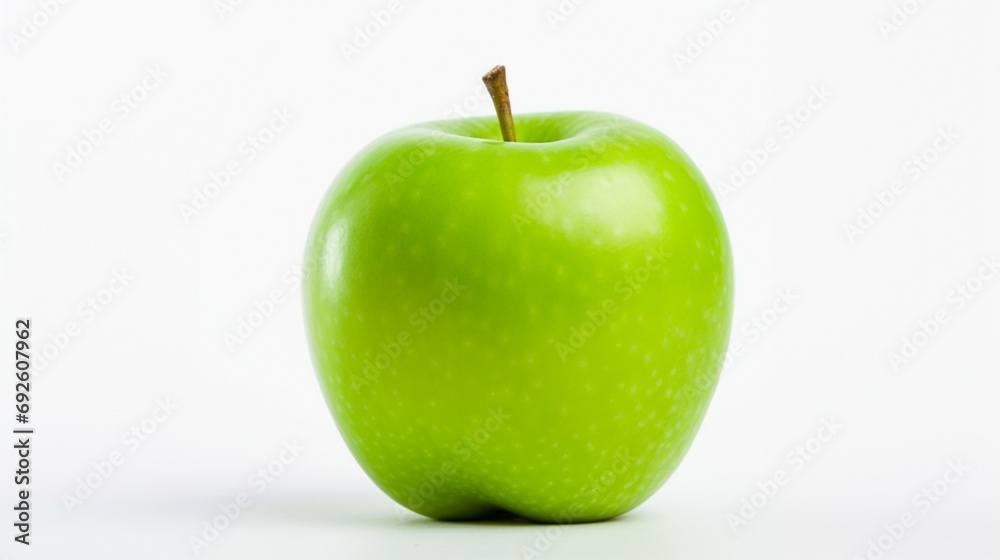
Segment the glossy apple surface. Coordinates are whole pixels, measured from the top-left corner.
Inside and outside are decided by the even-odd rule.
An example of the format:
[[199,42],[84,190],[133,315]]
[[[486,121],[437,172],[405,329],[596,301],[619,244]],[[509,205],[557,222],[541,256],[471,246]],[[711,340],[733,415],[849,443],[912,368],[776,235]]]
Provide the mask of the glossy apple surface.
[[495,118],[477,118],[427,123],[398,130],[371,143],[344,168],[320,205],[308,242],[304,296],[308,337],[319,380],[342,436],[365,472],[390,497],[415,512],[439,519],[473,519],[501,510],[542,522],[592,521],[613,517],[636,507],[660,487],[682,459],[703,419],[721,367],[730,329],[733,288],[730,248],[720,212],[701,174],[683,152],[662,134],[634,120],[602,113],[569,112],[515,116],[519,142],[501,142]]

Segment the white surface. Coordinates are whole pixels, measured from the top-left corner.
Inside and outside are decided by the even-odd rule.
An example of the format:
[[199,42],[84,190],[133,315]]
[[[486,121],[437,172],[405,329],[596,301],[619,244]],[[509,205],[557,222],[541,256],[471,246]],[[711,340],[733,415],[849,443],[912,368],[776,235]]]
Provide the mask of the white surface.
[[[220,20],[211,2],[77,2],[68,4],[16,52],[8,41],[41,6],[31,0],[2,4],[3,186],[0,202],[4,347],[9,349],[14,316],[31,315],[36,342],[76,321],[82,331],[35,377],[33,543],[29,550],[11,541],[11,476],[4,473],[2,555],[12,558],[193,558],[188,538],[240,492],[251,492],[252,505],[201,556],[205,558],[521,558],[533,546],[547,558],[852,558],[909,510],[917,521],[884,557],[977,559],[1000,557],[1000,456],[996,432],[1000,417],[1000,274],[959,310],[949,292],[975,275],[981,258],[1000,256],[1000,110],[1000,6],[989,1],[927,2],[886,40],[877,24],[904,1],[792,2],[584,2],[553,29],[545,15],[560,2],[408,2],[349,64],[340,47],[387,2],[245,2]],[[774,136],[779,149],[723,206],[736,256],[737,297],[734,339],[746,347],[726,371],[696,444],[669,483],[645,505],[615,522],[548,530],[529,525],[433,523],[398,511],[353,462],[325,409],[307,356],[298,292],[285,275],[297,263],[316,204],[340,166],[370,139],[405,124],[444,117],[463,101],[472,115],[493,110],[479,92],[479,76],[495,63],[506,63],[516,112],[588,108],[623,113],[662,129],[688,151],[720,194],[732,168]],[[178,208],[234,157],[244,171],[189,224]],[[58,181],[51,165],[104,117],[115,127],[79,168]],[[887,355],[940,308],[950,319],[910,363],[894,372]],[[274,289],[285,299],[245,344],[230,354],[222,337]],[[852,244],[842,226],[899,177],[907,190]],[[68,513],[61,499],[116,449],[126,459],[80,508]],[[726,517],[780,468],[790,479],[746,525],[732,531]],[[726,8],[736,18],[681,72],[672,55]],[[245,162],[240,145],[285,106],[295,117],[258,158]],[[959,138],[917,181],[906,173],[905,162],[949,126]],[[119,439],[167,396],[179,407],[134,452]],[[949,460],[960,460],[971,469],[925,514],[911,497],[946,473]],[[786,458],[831,416],[844,427],[798,472]],[[306,449],[259,495],[247,479],[294,440]],[[124,119],[114,100],[143,81],[147,66],[161,67],[167,77]],[[756,339],[741,329],[788,287],[798,299]],[[135,279],[94,317],[77,313],[123,267]],[[790,138],[782,116],[808,100],[814,85],[833,93]],[[4,439],[0,470],[12,471],[13,453]]]

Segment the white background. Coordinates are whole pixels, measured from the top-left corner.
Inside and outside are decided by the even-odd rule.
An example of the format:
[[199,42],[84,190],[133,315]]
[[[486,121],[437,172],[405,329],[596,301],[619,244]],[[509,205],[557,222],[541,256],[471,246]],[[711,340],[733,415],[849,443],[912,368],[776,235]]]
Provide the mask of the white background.
[[[13,438],[2,441],[2,555],[12,558],[194,558],[189,539],[241,491],[254,501],[200,556],[206,558],[523,558],[531,549],[547,558],[854,558],[908,512],[916,523],[890,545],[883,558],[995,558],[1000,556],[1000,455],[996,430],[1000,421],[1000,275],[980,279],[982,260],[1000,257],[1000,39],[1000,6],[990,1],[867,1],[563,2],[556,2],[408,1],[349,61],[342,50],[387,2],[247,2],[221,15],[212,1],[158,3],[116,1],[72,2],[45,18],[42,1],[23,0],[2,5],[3,187],[0,196],[4,346],[12,347],[14,317],[31,316],[36,349],[59,338],[71,321],[79,329],[33,378],[33,524],[31,549],[12,542]],[[342,165],[367,142],[393,128],[457,114],[491,114],[478,77],[497,62],[507,65],[515,112],[587,109],[622,113],[657,127],[678,142],[702,169],[720,200],[735,250],[737,291],[733,340],[744,348],[727,366],[700,434],[680,469],[650,501],[617,521],[575,527],[437,523],[398,511],[352,460],[325,408],[307,355],[298,287],[290,283],[317,203]],[[266,321],[231,353],[223,338],[275,289],[283,299]],[[180,209],[234,158],[242,171],[191,220]],[[67,509],[63,499],[115,451],[125,459],[78,507]],[[304,450],[261,494],[247,479],[293,441]],[[295,117],[249,162],[239,148],[283,107]],[[154,413],[160,398],[177,407],[136,450],[122,442],[122,434]],[[53,169],[104,118],[114,127],[68,174]],[[911,500],[947,473],[949,460],[969,468],[927,512]],[[734,529],[742,505],[780,469],[789,481]],[[13,377],[7,374],[1,401],[4,426],[13,425]],[[877,215],[858,236],[844,232],[864,208]],[[830,418],[843,427],[822,446],[810,440]],[[922,345],[903,365],[890,364],[906,338]],[[777,147],[757,169],[748,158],[770,138]],[[806,444],[815,452],[799,471],[787,456]],[[133,279],[107,302],[115,273],[124,269]],[[735,166],[752,170],[746,183],[726,193]],[[919,325],[942,309],[948,319],[926,336]],[[149,67],[166,73],[154,88],[139,89]],[[126,116],[118,104],[123,93],[143,98]],[[903,188],[887,205],[876,198],[898,180]],[[933,148],[938,131],[950,129],[954,142]],[[935,160],[916,177],[913,155]],[[786,115],[799,110],[798,128],[788,136]],[[772,305],[781,290],[793,293],[792,305]],[[99,313],[80,308],[99,296],[106,300]]]

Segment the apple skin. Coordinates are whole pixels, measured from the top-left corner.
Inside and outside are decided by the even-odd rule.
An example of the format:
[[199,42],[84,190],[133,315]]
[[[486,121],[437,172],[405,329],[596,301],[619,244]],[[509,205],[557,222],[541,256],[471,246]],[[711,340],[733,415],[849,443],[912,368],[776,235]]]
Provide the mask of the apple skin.
[[417,513],[440,520],[478,519],[503,510],[533,521],[560,523],[595,521],[615,517],[639,505],[661,486],[683,458],[705,414],[721,368],[730,331],[733,296],[732,257],[722,216],[700,172],[678,147],[655,129],[617,115],[587,112],[515,115],[518,142],[502,142],[495,118],[475,118],[425,123],[401,129],[377,139],[347,164],[322,201],[310,233],[305,260],[304,299],[308,338],[320,384],[344,440],[364,471],[390,498]]

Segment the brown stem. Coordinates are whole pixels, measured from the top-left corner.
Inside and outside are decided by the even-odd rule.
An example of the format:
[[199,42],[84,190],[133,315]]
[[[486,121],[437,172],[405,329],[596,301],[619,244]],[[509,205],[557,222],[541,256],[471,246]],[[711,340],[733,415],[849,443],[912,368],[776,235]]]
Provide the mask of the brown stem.
[[485,74],[482,79],[492,99],[500,125],[502,135],[504,142],[516,142],[516,137],[510,102],[508,87],[506,81],[505,67],[499,64]]

